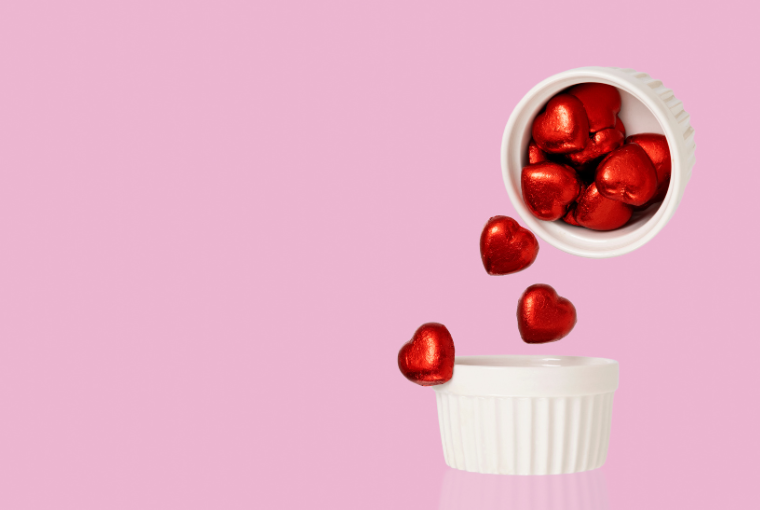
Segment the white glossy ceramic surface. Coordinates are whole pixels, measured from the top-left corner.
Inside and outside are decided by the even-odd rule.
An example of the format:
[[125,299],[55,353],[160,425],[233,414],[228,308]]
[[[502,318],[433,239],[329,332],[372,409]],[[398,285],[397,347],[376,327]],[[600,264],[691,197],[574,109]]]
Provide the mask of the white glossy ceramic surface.
[[[504,181],[511,201],[527,227],[543,240],[564,251],[577,255],[596,258],[619,256],[639,248],[653,238],[665,226],[677,209],[691,175],[695,159],[694,129],[690,125],[688,114],[674,94],[659,81],[635,70],[606,67],[585,67],[562,72],[543,81],[530,90],[514,109],[505,128],[501,150],[501,164]],[[656,204],[635,216],[626,226],[612,231],[602,232],[568,225],[562,221],[550,222],[539,220],[532,215],[523,202],[520,179],[522,168],[527,165],[527,146],[530,140],[533,120],[549,99],[559,92],[573,85],[586,82],[598,82],[616,86],[621,93],[622,105],[620,115],[628,135],[645,132],[661,133],[667,137],[672,159],[672,175],[668,193],[662,204]]]
[[533,475],[581,472],[601,467],[606,459],[610,433],[613,395],[618,386],[619,367],[616,361],[599,358],[533,355],[529,356],[473,356],[457,357],[453,377],[449,382],[435,387],[442,444],[446,463],[453,468],[482,473]]

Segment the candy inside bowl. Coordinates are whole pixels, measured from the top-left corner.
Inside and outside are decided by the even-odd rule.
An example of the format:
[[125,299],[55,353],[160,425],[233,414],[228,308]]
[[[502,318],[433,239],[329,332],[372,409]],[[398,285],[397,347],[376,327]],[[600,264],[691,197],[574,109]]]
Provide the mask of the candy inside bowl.
[[[680,101],[659,81],[632,70],[598,67],[587,67],[564,72],[551,77],[538,84],[521,100],[512,113],[505,129],[501,150],[502,173],[509,196],[519,215],[536,235],[556,247],[573,254],[597,258],[618,256],[638,248],[654,237],[672,217],[682,197],[694,163],[694,131]],[[623,227],[606,231],[589,230],[570,225],[562,221],[543,221],[534,216],[524,202],[521,181],[522,168],[528,165],[528,146],[532,137],[532,127],[534,119],[553,96],[579,83],[602,83],[616,87],[621,96],[622,107],[618,116],[625,125],[628,136],[641,133],[659,133],[666,137],[672,161],[672,168],[670,184],[664,200],[636,212]]]

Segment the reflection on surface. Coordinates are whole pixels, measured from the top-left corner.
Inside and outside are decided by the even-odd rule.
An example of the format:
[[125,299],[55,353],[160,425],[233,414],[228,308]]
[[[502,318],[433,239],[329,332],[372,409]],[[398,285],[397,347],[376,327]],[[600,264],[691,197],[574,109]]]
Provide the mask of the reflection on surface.
[[606,485],[602,469],[573,474],[532,476],[488,475],[467,472],[449,468],[444,475],[439,510],[608,510]]

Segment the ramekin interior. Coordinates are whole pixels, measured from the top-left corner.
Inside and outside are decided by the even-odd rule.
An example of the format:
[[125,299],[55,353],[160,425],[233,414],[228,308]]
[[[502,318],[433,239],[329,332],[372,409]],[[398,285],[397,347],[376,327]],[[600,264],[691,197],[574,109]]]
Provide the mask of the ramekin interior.
[[603,358],[596,358],[576,356],[527,355],[482,355],[480,356],[458,356],[455,360],[455,366],[467,366],[513,368],[566,368],[597,365],[607,365],[616,363],[615,361]]

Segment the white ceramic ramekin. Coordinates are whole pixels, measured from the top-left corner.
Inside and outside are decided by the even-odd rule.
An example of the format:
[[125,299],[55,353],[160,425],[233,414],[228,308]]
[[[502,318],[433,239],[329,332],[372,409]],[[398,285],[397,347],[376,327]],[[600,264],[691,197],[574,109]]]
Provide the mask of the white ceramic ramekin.
[[[663,86],[662,82],[634,70],[605,67],[585,67],[562,72],[543,81],[530,90],[514,109],[505,128],[501,150],[501,162],[503,177],[510,199],[527,226],[539,237],[557,248],[572,254],[595,258],[613,257],[633,251],[648,242],[661,230],[674,214],[690,178],[695,159],[694,129],[690,125],[689,116],[671,90]],[[620,115],[628,135],[645,132],[663,133],[668,140],[672,161],[672,175],[668,193],[663,202],[635,215],[625,227],[611,231],[597,231],[571,226],[562,221],[550,222],[540,220],[533,216],[523,202],[521,187],[521,169],[527,165],[527,147],[530,141],[533,120],[551,97],[570,86],[586,82],[604,83],[617,87],[621,93],[622,105]]]
[[618,386],[619,363],[610,359],[582,357],[531,355],[517,356],[457,356],[452,380],[435,387],[440,429],[445,461],[450,467],[478,473],[532,475],[573,473],[599,468],[606,460],[610,431],[613,396]]

